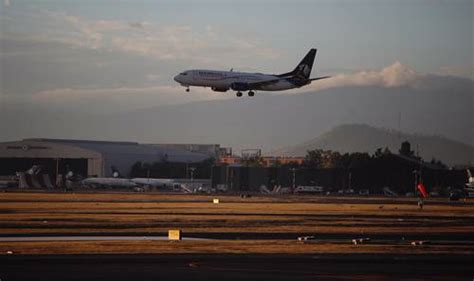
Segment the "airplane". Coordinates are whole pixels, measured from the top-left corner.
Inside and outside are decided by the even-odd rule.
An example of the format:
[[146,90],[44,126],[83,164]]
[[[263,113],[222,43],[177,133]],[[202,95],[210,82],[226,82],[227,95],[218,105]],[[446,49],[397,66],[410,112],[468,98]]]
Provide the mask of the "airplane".
[[464,189],[472,189],[470,190],[474,192],[474,178],[472,174],[471,173],[470,169],[466,169],[467,171],[468,178],[468,182],[464,184],[466,185],[466,188]]
[[468,178],[468,181],[469,182],[465,183],[464,192],[468,198],[473,198],[474,196],[474,178],[472,174],[471,173],[470,169],[466,169]]
[[180,190],[181,188],[181,184],[176,182],[174,179],[151,178],[150,178],[132,178],[130,181],[138,185],[143,186],[159,188],[172,188],[176,190]]
[[106,178],[92,177],[90,178],[86,178],[80,181],[80,184],[85,187],[94,188],[108,187],[113,188],[113,187],[128,188],[133,188],[139,186],[135,183],[130,181],[129,179],[112,177]]
[[213,91],[220,92],[225,92],[229,90],[237,91],[237,97],[242,97],[242,91],[248,91],[248,96],[254,96],[256,91],[279,91],[302,87],[309,84],[313,81],[329,78],[331,76],[326,76],[314,78],[310,78],[310,76],[317,50],[312,48],[293,71],[281,74],[266,74],[258,73],[236,72],[232,69],[229,71],[205,70],[188,70],[180,73],[174,77],[174,80],[186,88],[186,92],[189,92],[189,86],[210,87]]

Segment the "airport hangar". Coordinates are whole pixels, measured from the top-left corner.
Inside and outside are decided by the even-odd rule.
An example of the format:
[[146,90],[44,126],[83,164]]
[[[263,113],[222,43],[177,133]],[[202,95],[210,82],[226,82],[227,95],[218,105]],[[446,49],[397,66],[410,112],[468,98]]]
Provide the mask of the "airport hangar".
[[178,148],[167,145],[162,146],[158,144],[142,144],[134,142],[101,141],[81,140],[48,139],[36,138],[32,139],[24,139],[19,141],[5,142],[0,143],[0,175],[14,175],[20,171],[26,171],[34,165],[39,165],[50,175],[64,174],[69,171],[89,177],[111,177],[116,170],[121,176],[128,177],[132,167],[136,162],[149,163],[164,161],[186,163],[196,163],[215,156],[208,154],[189,151],[184,147]]

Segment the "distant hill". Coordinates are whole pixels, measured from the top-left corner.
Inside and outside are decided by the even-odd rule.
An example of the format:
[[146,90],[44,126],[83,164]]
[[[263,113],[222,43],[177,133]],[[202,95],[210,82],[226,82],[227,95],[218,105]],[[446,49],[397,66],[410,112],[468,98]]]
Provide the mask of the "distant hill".
[[374,153],[377,148],[383,148],[387,147],[394,153],[398,153],[402,141],[409,141],[411,145],[412,149],[415,153],[418,145],[420,155],[425,161],[429,161],[434,158],[440,160],[446,164],[450,165],[474,163],[474,147],[439,136],[432,136],[409,134],[403,133],[396,131],[377,128],[366,125],[356,124],[338,126],[320,136],[303,143],[274,151],[272,154],[276,155],[297,156],[305,156],[308,150],[318,149],[338,151],[342,153],[351,152],[363,152]]

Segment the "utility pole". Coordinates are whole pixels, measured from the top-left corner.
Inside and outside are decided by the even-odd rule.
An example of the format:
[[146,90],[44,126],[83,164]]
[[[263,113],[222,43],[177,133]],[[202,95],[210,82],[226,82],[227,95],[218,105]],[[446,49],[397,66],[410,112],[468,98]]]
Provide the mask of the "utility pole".
[[193,182],[194,178],[194,172],[196,168],[194,167],[190,167],[189,169],[191,173],[191,182]]
[[348,183],[349,189],[351,189],[351,184],[352,174],[350,171],[348,177],[349,185]]
[[417,193],[418,177],[418,170],[414,170],[413,172],[414,176],[414,196],[415,198]]
[[292,172],[292,193],[295,190],[296,186],[296,168],[292,168],[290,169]]
[[61,185],[59,179],[59,160],[61,159],[57,158],[56,159],[56,183],[57,187],[61,187]]

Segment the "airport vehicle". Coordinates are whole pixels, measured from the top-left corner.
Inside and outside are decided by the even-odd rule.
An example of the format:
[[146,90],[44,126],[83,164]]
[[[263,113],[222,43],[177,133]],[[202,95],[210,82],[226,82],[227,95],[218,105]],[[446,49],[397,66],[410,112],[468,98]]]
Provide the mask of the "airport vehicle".
[[243,91],[248,91],[248,96],[254,96],[255,91],[279,91],[302,87],[309,84],[313,81],[329,78],[329,76],[310,78],[310,76],[317,50],[312,48],[293,71],[281,74],[269,74],[257,73],[235,72],[231,69],[230,71],[204,70],[189,70],[182,72],[174,77],[174,80],[186,88],[186,91],[189,92],[189,86],[210,87],[213,91],[220,92],[225,92],[229,90],[237,91],[236,96],[241,97]]
[[466,195],[464,191],[459,189],[455,189],[451,191],[450,190],[449,196],[449,200],[452,201],[457,201],[461,199],[466,198]]
[[382,192],[383,190],[384,195],[388,197],[395,197],[399,195],[394,191],[389,188],[391,187],[386,187],[388,186],[384,187],[383,186]]
[[299,194],[322,194],[324,191],[324,187],[320,186],[297,186],[294,191],[294,193]]
[[368,196],[370,193],[369,189],[360,189],[358,193],[360,194],[358,195]]

